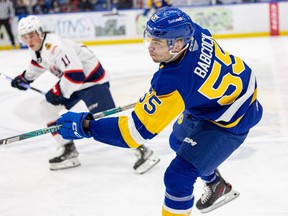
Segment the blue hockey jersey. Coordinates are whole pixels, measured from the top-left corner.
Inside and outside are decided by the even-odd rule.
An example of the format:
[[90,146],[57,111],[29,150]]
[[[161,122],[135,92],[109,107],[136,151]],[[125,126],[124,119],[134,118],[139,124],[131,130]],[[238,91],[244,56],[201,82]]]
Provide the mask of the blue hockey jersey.
[[225,128],[232,133],[239,134],[248,132],[251,127],[258,123],[262,115],[262,107],[257,99],[257,85],[255,75],[246,63],[241,59],[222,49],[218,43],[214,40],[209,31],[195,24],[195,34],[183,56],[175,61],[159,64],[159,69],[152,78],[150,91],[140,98],[130,116],[123,116],[112,118],[106,118],[90,122],[90,132],[94,139],[106,143],[118,146],[135,148],[144,143],[158,134],[185,109],[190,112],[195,119],[210,121],[221,127]]

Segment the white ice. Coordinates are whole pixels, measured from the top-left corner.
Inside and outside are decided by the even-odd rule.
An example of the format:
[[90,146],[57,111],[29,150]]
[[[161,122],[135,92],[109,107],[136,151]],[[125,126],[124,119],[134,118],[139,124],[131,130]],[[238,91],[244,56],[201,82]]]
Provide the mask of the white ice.
[[[55,142],[49,134],[5,145],[0,146],[0,216],[7,216],[160,216],[164,192],[163,175],[168,164],[175,155],[173,151],[169,148],[168,139],[171,129],[171,125],[158,136],[147,144],[161,159],[161,163],[144,175],[135,174],[132,169],[135,158],[133,150],[117,148],[87,139],[76,142],[82,164],[80,167],[61,171],[49,171],[48,159],[57,154]],[[259,98],[264,107],[264,115],[262,120],[251,132],[244,144],[225,162],[220,166],[220,170],[227,181],[231,182],[234,188],[240,191],[239,198],[207,215],[216,216],[288,216],[288,77],[288,37],[264,37],[260,38],[230,39],[219,40],[220,45],[226,50],[242,58],[252,67],[258,78]],[[111,77],[111,89],[118,107],[135,102],[150,86],[150,79],[157,68],[157,64],[153,63],[142,44],[98,46],[90,47],[97,55]],[[38,111],[38,105],[44,96],[31,90],[24,92],[10,87],[10,81],[0,79],[0,139],[46,127]],[[0,73],[13,77],[21,73],[29,63],[30,59],[27,50],[0,51]],[[57,80],[48,72],[31,85],[47,92]],[[194,193],[196,200],[201,196],[203,183],[197,180]],[[86,111],[85,106],[80,103],[72,110],[77,111]],[[196,216],[202,214],[194,207],[191,215]]]

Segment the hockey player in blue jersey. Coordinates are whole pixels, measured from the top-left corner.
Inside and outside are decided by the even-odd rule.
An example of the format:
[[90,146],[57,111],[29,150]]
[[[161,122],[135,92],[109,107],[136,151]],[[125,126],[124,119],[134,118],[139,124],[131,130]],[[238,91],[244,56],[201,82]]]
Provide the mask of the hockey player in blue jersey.
[[65,139],[93,138],[98,141],[112,145],[127,148],[135,148],[156,136],[171,122],[178,116],[178,120],[174,124],[169,140],[171,148],[176,152],[176,156],[171,162],[164,175],[164,181],[166,189],[164,203],[162,207],[162,216],[189,216],[194,204],[194,197],[193,190],[196,179],[201,178],[205,183],[205,192],[196,203],[196,207],[202,212],[207,212],[220,206],[237,197],[239,193],[232,188],[231,184],[225,181],[218,170],[218,166],[224,162],[244,141],[248,134],[249,130],[259,122],[262,116],[262,107],[257,99],[257,85],[255,75],[249,67],[243,60],[220,47],[209,31],[194,23],[186,13],[174,7],[159,9],[148,21],[144,35],[144,39],[153,62],[159,63],[159,68],[152,78],[150,91],[141,97],[129,116],[122,116],[93,120],[91,113],[77,113],[69,112],[62,115],[56,122],[63,125],[59,132]]

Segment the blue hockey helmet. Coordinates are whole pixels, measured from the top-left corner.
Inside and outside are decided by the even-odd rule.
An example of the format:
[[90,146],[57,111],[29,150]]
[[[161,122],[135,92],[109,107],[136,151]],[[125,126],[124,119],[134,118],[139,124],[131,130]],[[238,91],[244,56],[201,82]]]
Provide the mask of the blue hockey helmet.
[[170,49],[173,47],[176,40],[182,38],[185,44],[188,44],[191,40],[194,34],[195,29],[194,24],[191,19],[186,13],[181,10],[177,8],[168,6],[160,9],[150,17],[151,18],[147,21],[146,28],[144,34],[144,38],[148,36],[153,36],[151,37],[162,39],[166,39]]

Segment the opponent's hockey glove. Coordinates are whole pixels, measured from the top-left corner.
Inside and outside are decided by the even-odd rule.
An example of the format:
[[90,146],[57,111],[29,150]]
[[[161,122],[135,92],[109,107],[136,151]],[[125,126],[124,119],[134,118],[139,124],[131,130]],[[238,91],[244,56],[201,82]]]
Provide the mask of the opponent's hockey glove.
[[[11,82],[11,86],[15,88],[18,88],[20,90],[27,90],[29,88],[29,84],[33,82],[33,81],[34,80],[30,81],[25,78],[25,75],[26,71],[23,72],[23,73],[15,77]],[[28,85],[28,88],[24,86],[27,85]]]
[[62,104],[62,103],[64,99],[63,94],[62,96],[61,90],[59,85],[59,81],[54,87],[45,94],[46,100],[50,103],[54,105],[57,105]]
[[83,126],[84,120],[94,120],[93,116],[91,113],[85,112],[79,113],[71,112],[67,112],[59,117],[59,119],[57,119],[56,124],[61,124],[62,126],[58,132],[64,139],[72,140],[86,138],[90,138],[91,134],[87,131],[85,131]]

